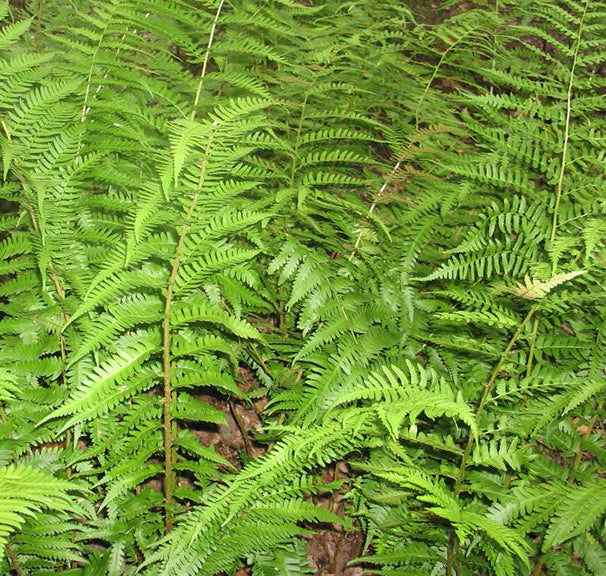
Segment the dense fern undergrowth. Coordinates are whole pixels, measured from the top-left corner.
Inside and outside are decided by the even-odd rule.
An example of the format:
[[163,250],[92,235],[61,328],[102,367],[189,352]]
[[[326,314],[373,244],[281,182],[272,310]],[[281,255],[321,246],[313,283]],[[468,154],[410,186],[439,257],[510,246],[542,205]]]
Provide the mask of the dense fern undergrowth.
[[[2,163],[0,233],[0,574],[21,576],[144,576],[358,574],[393,576],[604,576],[606,572],[606,459],[604,421],[606,371],[606,2],[594,0],[446,2],[431,11],[415,2],[334,0],[32,0],[19,6],[0,3],[0,146]],[[318,530],[359,533],[360,547],[333,568],[313,566],[306,547]],[[214,441],[222,432],[242,440],[230,453]]]

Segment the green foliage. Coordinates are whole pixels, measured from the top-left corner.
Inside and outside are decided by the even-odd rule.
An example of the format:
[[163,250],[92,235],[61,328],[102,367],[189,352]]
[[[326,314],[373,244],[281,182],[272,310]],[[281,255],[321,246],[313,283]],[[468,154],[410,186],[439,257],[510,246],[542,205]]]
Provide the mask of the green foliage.
[[[606,4],[598,0],[480,2],[464,9],[452,0],[428,20],[419,3],[268,0],[62,0],[28,3],[20,10],[0,3],[0,202],[0,516],[1,574],[33,575],[185,576],[231,574],[248,565],[253,576],[313,574],[304,542],[315,526],[338,523],[365,532],[364,555],[354,561],[375,575],[518,576],[565,574],[601,576],[606,571],[604,409],[606,362],[604,274],[606,221],[604,72]],[[321,472],[345,459],[352,469],[350,478],[327,481]],[[243,438],[242,450],[227,450],[216,438],[232,434]],[[320,504],[336,494],[346,503],[342,514]],[[237,416],[242,406],[255,413],[257,430]]]
[[76,490],[76,485],[71,485],[68,481],[55,479],[51,474],[33,467],[24,465],[3,467],[0,471],[0,486],[1,490],[0,509],[0,543],[4,549],[4,545],[7,541],[7,537],[13,530],[21,528],[26,518],[44,509],[55,510],[64,513],[68,511],[77,514],[77,510],[71,504],[68,490]]

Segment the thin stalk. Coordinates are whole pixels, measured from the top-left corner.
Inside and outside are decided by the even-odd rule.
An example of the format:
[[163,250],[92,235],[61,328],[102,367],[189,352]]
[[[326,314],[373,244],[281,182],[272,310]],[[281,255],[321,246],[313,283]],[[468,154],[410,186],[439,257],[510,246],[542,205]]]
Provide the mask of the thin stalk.
[[[497,16],[499,13],[499,2],[500,1],[496,0],[495,5],[495,9],[494,11]],[[496,67],[496,59],[493,57],[491,61],[491,69],[494,71]],[[493,47],[496,53],[497,48],[495,38],[495,36],[493,36],[492,41],[494,46]],[[494,86],[491,82],[490,89],[490,94],[493,95],[494,93]]]
[[[301,139],[303,124],[305,117],[306,109],[311,90],[315,84],[315,80],[306,92],[302,105],[297,129],[296,140],[292,156],[290,180],[289,181],[289,188],[293,189],[298,163],[298,154],[301,143]],[[279,325],[280,330],[284,330],[285,320],[285,303],[283,297],[283,287],[279,286]],[[284,239],[288,236],[288,226],[292,209],[285,210],[282,226]]]
[[563,146],[560,171],[556,188],[556,202],[555,204],[550,241],[552,244],[557,234],[558,222],[558,216],[562,193],[569,144],[571,117],[572,108],[571,103],[575,72],[578,60],[584,21],[588,9],[589,1],[586,0],[583,14],[580,21],[569,81],[567,95],[566,116]]
[[[88,104],[91,92],[92,83],[92,79],[97,57],[110,24],[114,16],[118,6],[118,4],[116,4],[108,17],[104,27],[100,34],[98,42],[92,55],[91,62],[88,73],[87,78],[83,104],[81,109],[80,122],[85,122],[89,109]],[[96,90],[95,95],[97,93],[99,89]]]
[[526,373],[526,377],[529,378],[532,370],[532,366],[534,359],[534,354],[536,342],[536,338],[538,330],[539,321],[537,317],[534,320],[532,333],[531,336],[531,341],[528,360],[527,365]]
[[[534,305],[527,314],[523,321],[519,324],[515,332],[506,347],[493,371],[489,380],[486,384],[475,415],[475,420],[479,428],[480,421],[492,389],[497,379],[502,367],[525,327],[534,315],[538,308],[538,305]],[[461,459],[460,465],[454,488],[456,498],[461,494],[465,473],[470,455],[476,438],[470,430],[470,432],[467,443]],[[447,550],[447,559],[446,576],[452,576],[452,569],[455,558],[459,558],[459,543],[454,532],[451,532]],[[457,560],[457,574],[461,576],[461,562]]]
[[193,122],[195,118],[200,98],[204,80],[206,73],[210,54],[219,17],[221,13],[224,4],[224,0],[221,0],[218,6],[211,29],[206,51],[196,93],[190,118]]
[[[92,76],[98,53],[101,48],[102,43],[109,27],[109,25],[114,16],[116,9],[115,9],[109,17],[100,37],[97,45],[92,57],[91,64],[87,78],[87,83],[80,119],[81,123],[84,123],[90,110],[90,106],[88,104],[91,93],[92,81]],[[98,84],[91,98],[95,99],[103,87],[105,82],[109,76],[109,70],[103,74],[102,82]],[[118,47],[114,54],[114,58],[117,59],[121,51],[121,47]],[[78,146],[79,153],[82,148],[83,144],[81,134]],[[121,37],[120,42],[124,41],[128,32],[128,28]],[[150,15],[149,11],[145,16],[146,20]],[[138,30],[136,28],[132,33],[137,34]]]
[[245,425],[239,413],[236,405],[235,405],[230,398],[229,403],[230,411],[236,423],[244,443],[245,450],[249,458],[255,458],[256,455],[249,436]]
[[23,576],[23,574],[18,558],[14,552],[11,545],[7,541],[6,548],[8,557],[12,565],[14,571],[17,576]]
[[[289,188],[292,189],[294,185],[298,163],[298,159],[299,149],[301,145],[301,139],[304,120],[307,106],[311,91],[315,83],[315,79],[306,92],[304,98],[301,108],[297,130],[295,145],[292,154],[291,170],[289,182]],[[286,210],[284,215],[283,224],[283,233],[284,237],[288,237],[288,224],[292,210]],[[281,314],[281,327],[283,329],[284,303],[281,299],[279,304],[281,309],[280,316]]]
[[[521,323],[517,328],[494,369],[489,380],[484,387],[484,391],[477,409],[475,417],[476,422],[479,423],[493,386],[497,379],[502,367],[510,353],[513,347],[519,338],[524,328],[533,316],[538,308],[538,305],[534,305]],[[461,490],[468,459],[475,440],[473,433],[470,433],[466,447],[462,459],[455,485],[455,494],[458,496],[461,492]]]
[[[394,176],[399,169],[402,163],[401,159],[396,164],[390,174],[388,179],[386,179],[370,207],[368,212],[366,216],[366,219],[370,218],[376,208],[378,202],[390,182],[390,178]],[[359,233],[355,243],[352,251],[349,256],[348,261],[352,261],[360,245],[363,234],[362,228]]]
[[[171,324],[170,317],[174,295],[174,285],[180,268],[182,251],[205,179],[208,161],[215,130],[209,136],[201,166],[199,180],[186,215],[184,223],[179,237],[166,292],[163,326],[163,407],[164,469],[165,521],[165,532],[170,533],[174,526],[173,510],[175,482],[174,465],[175,456],[174,449],[174,440],[178,432],[176,423],[172,418],[172,410],[175,400],[172,388],[171,377],[172,362],[170,353],[171,335]],[[193,105],[190,120],[194,121],[206,73],[210,53],[219,16],[225,0],[221,0],[214,19]]]
[[310,88],[306,93],[304,99],[301,109],[297,131],[296,141],[295,146],[293,153],[293,158],[291,168],[290,187],[294,186],[294,182],[298,163],[298,151],[300,147],[301,143],[301,139],[303,123],[305,116],[306,109],[311,90],[315,82],[315,80]]
[[456,537],[455,533],[451,529],[449,536],[447,551],[447,555],[446,576],[451,576],[452,572],[454,559],[454,555],[453,551],[455,550],[456,546]]
[[425,100],[433,83],[436,78],[438,73],[448,54],[471,33],[471,30],[466,32],[449,46],[442,54],[437,64],[434,68],[432,75],[426,85],[421,97],[418,102],[415,111],[415,127],[418,131],[420,123],[420,113],[421,107]]
[[163,326],[163,390],[164,394],[163,409],[164,465],[164,489],[166,509],[165,522],[165,528],[167,533],[171,532],[174,525],[172,507],[174,503],[174,456],[173,451],[175,434],[174,423],[172,419],[172,408],[174,404],[173,392],[171,382],[171,355],[170,351],[171,339],[171,321],[170,317],[174,295],[174,285],[180,268],[182,252],[189,229],[200,195],[205,179],[209,155],[215,132],[213,131],[209,135],[203,159],[201,163],[199,180],[191,201],[178,241],[166,292]]
[[[182,251],[192,218],[196,208],[205,179],[209,155],[215,132],[213,131],[209,135],[203,159],[201,165],[199,180],[188,210],[179,238],[168,283],[166,294],[163,325],[163,414],[164,460],[164,490],[166,510],[165,515],[165,533],[171,532],[174,526],[173,510],[175,482],[174,467],[174,440],[178,431],[176,424],[172,419],[172,410],[175,400],[173,393],[171,381],[171,356],[170,352],[171,336],[171,326],[170,317],[174,295],[174,285],[180,268]],[[200,98],[218,20],[225,1],[221,0],[218,7],[211,29],[209,40],[189,120],[195,120],[196,113]]]

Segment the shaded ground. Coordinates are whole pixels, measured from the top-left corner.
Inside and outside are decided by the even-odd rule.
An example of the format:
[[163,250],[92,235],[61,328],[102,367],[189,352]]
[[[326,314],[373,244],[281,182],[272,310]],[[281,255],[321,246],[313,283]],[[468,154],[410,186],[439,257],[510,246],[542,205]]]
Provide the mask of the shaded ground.
[[[267,401],[264,397],[251,405],[243,401],[231,401],[215,394],[203,394],[196,397],[224,412],[228,422],[227,426],[210,425],[193,430],[195,435],[204,446],[213,446],[217,452],[227,459],[237,468],[241,468],[242,459],[259,457],[267,448],[254,443],[254,432],[261,424],[260,415]],[[317,531],[307,539],[307,547],[310,564],[317,569],[317,576],[362,576],[363,568],[347,566],[353,560],[363,554],[364,534],[360,529],[354,528],[347,530],[336,524],[319,527],[310,525],[307,527]],[[314,497],[314,503],[339,515],[343,514],[344,502],[339,491],[332,495]],[[328,483],[334,480],[348,478],[350,473],[349,467],[344,461],[323,470],[321,474],[324,482]],[[240,369],[239,380],[242,390],[247,391],[254,383],[254,375],[246,369]],[[250,568],[244,568],[238,572],[236,576],[249,576]],[[345,483],[341,492],[347,491],[349,487]]]

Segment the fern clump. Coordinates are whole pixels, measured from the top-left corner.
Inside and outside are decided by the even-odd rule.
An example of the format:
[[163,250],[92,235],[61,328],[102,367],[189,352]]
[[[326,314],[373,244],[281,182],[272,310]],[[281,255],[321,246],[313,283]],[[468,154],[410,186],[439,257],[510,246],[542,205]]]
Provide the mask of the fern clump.
[[[601,576],[606,570],[603,399],[606,388],[606,305],[603,287],[605,219],[603,62],[606,3],[595,1],[477,3],[471,8],[445,1],[436,17],[426,19],[416,3],[265,0],[77,0],[0,6],[0,147],[2,158],[0,237],[0,573],[81,576],[254,574],[260,576],[314,574],[304,541],[316,527],[341,525],[365,534],[362,555],[346,559],[369,573],[386,575],[441,574],[448,576],[568,574]],[[229,451],[216,439],[222,435],[239,437]],[[341,461],[349,463],[347,479],[338,477]]]

